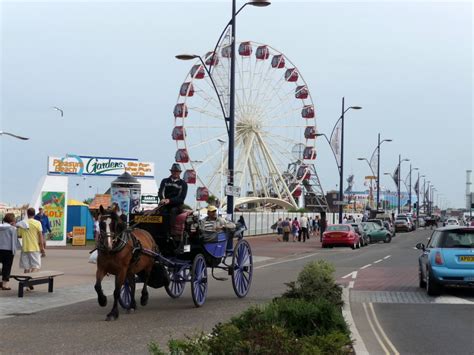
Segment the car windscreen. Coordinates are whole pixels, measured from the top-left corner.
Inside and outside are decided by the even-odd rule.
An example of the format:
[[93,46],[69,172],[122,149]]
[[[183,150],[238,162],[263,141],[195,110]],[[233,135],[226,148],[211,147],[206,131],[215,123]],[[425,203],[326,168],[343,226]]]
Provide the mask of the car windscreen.
[[457,230],[438,231],[434,233],[432,237],[428,246],[434,248],[474,248],[474,229],[469,230],[465,229],[455,229]]
[[350,231],[350,227],[347,225],[332,225],[327,227],[327,231]]

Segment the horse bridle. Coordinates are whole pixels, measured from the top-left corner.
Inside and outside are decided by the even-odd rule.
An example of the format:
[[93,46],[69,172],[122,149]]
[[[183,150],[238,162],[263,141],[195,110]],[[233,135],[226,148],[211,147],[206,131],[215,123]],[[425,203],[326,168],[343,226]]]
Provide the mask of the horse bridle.
[[[126,228],[118,234],[110,232],[110,227],[108,222],[107,227],[104,232],[99,226],[99,239],[97,242],[97,250],[107,251],[111,253],[115,253],[120,251],[124,248],[127,243],[129,239],[129,230]],[[100,214],[100,224],[103,218],[112,219],[112,213],[106,214]],[[105,244],[106,239],[108,241],[110,240],[110,248],[109,250]],[[112,245],[117,244],[114,246]]]

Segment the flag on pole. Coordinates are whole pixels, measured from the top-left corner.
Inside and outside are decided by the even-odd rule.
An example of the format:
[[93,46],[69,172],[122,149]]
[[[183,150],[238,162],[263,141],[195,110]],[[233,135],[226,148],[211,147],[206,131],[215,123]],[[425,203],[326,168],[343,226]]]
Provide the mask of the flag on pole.
[[378,176],[375,175],[377,175],[378,159],[377,148],[376,148],[373,153],[369,162],[369,164],[373,173],[377,178],[378,180]]
[[331,149],[332,149],[336,159],[339,168],[341,165],[341,145],[342,125],[342,121],[340,118],[334,127],[330,137],[330,143]]
[[393,179],[398,189],[399,185],[399,167],[400,167],[398,164],[392,176]]
[[414,191],[417,193],[415,194],[419,194],[419,177],[416,183],[415,182]]

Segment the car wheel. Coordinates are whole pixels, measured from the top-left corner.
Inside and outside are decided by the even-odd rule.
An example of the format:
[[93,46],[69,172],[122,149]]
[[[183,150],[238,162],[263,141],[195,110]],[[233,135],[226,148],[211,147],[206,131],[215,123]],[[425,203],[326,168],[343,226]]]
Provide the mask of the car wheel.
[[351,247],[354,251],[357,247],[357,243],[355,241]]
[[372,244],[372,240],[370,236],[368,239],[368,243],[371,244]]
[[430,271],[428,269],[426,272],[426,290],[428,295],[431,296],[436,296],[440,295],[441,291],[441,287],[432,276]]
[[385,239],[384,242],[385,243],[390,243],[391,241],[391,236],[387,234]]
[[426,283],[423,279],[422,270],[421,266],[419,266],[418,275],[419,273],[419,287],[423,289],[426,287]]
[[361,247],[361,243],[360,238],[357,244],[357,249],[360,249]]

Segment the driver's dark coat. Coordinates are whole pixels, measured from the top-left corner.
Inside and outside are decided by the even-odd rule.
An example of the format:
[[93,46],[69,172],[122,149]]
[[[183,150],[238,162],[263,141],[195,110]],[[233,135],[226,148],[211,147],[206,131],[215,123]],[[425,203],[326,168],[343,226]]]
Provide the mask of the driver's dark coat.
[[160,200],[165,199],[170,199],[170,205],[175,206],[181,205],[183,204],[187,194],[187,184],[184,180],[180,179],[173,181],[171,177],[169,177],[162,180],[160,186],[158,194]]

